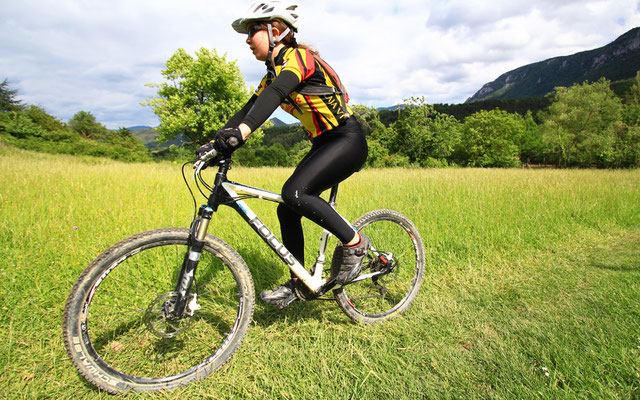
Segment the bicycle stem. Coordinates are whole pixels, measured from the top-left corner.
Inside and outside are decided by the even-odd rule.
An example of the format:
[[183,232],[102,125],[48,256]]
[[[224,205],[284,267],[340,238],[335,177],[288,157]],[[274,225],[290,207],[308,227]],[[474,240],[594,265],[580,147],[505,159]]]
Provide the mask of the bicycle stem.
[[211,194],[208,200],[208,206],[212,208],[214,212],[217,211],[219,204],[218,200],[218,195],[219,189],[221,185],[226,179],[227,174],[231,167],[230,165],[231,161],[228,157],[219,162],[218,169]]

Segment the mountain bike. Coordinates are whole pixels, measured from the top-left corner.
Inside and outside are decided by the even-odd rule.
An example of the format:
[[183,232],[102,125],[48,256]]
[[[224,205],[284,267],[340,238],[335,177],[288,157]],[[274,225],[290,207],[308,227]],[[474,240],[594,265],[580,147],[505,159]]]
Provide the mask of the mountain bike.
[[[377,210],[366,213],[352,223],[355,228],[369,236],[371,245],[360,275],[347,285],[338,285],[334,277],[340,269],[342,253],[336,250],[330,258],[327,249],[331,233],[323,230],[316,262],[309,272],[287,249],[249,207],[244,200],[259,199],[277,203],[283,202],[279,194],[228,180],[227,175],[231,167],[231,158],[222,156],[214,150],[195,160],[193,177],[198,190],[209,200],[198,209],[189,228],[165,228],[135,234],[113,245],[96,257],[82,273],[71,290],[65,307],[63,321],[64,341],[71,360],[82,376],[92,384],[110,393],[169,390],[204,378],[224,365],[240,345],[250,326],[255,305],[255,288],[249,268],[238,252],[223,240],[207,232],[213,216],[221,205],[232,207],[285,263],[301,282],[295,290],[302,301],[318,299],[331,292],[340,308],[355,322],[369,324],[387,320],[406,310],[418,294],[425,272],[424,246],[418,230],[408,218],[393,210]],[[217,170],[213,185],[208,184],[202,174],[203,169],[215,166]],[[338,185],[330,190],[329,202],[335,209]],[[185,169],[191,162],[183,165],[183,177],[197,208],[197,202],[185,174]]]

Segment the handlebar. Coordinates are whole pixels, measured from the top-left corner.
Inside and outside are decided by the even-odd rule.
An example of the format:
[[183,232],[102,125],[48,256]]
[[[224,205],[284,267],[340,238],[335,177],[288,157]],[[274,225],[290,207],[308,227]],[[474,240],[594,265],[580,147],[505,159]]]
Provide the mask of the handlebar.
[[[206,153],[200,156],[194,163],[195,174],[197,174],[203,169],[207,166],[207,162],[212,159],[221,154],[219,151],[214,148]],[[236,137],[229,137],[227,140],[228,145],[235,148],[240,143]]]
[[208,161],[214,158],[218,155],[218,151],[215,149],[213,149],[208,152],[205,153],[198,158],[194,163],[195,174],[199,174],[202,169],[207,165]]

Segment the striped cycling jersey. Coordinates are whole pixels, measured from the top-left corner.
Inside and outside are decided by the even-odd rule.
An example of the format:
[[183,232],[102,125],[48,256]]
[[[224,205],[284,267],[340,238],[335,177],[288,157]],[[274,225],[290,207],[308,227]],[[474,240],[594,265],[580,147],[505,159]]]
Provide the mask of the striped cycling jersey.
[[[341,124],[349,117],[345,116],[341,96],[337,94],[323,95],[302,95],[295,90],[280,104],[281,108],[299,120],[312,139],[324,133],[331,130]],[[305,82],[311,84],[323,84],[331,87],[335,87],[330,77],[315,59],[309,50],[299,48],[285,47],[274,60],[275,73],[277,77],[282,71],[291,71],[299,78],[300,82]],[[256,91],[257,96],[276,78],[272,74],[268,73],[262,80]],[[351,108],[346,104],[347,112],[352,113]]]

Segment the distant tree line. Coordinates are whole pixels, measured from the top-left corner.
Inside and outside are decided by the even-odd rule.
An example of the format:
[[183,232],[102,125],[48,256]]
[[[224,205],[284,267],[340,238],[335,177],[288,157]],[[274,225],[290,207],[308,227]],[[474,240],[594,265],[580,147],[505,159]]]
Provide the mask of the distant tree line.
[[[640,72],[628,90],[616,95],[606,80],[559,88],[544,99],[496,100],[453,106],[427,104],[423,98],[411,98],[395,111],[379,110],[364,106],[354,106],[355,112],[368,137],[369,155],[367,162],[368,167],[494,167],[549,166],[579,168],[640,168]],[[238,150],[240,162],[246,165],[266,165],[295,166],[309,145],[300,125],[266,129],[261,137],[261,144]]]
[[[600,168],[632,168],[640,166],[640,72],[630,90],[621,97],[613,92],[608,81],[603,79],[594,83],[585,83],[567,88],[560,87],[547,97],[548,106],[536,110],[509,112],[502,108],[482,109],[462,118],[457,118],[425,103],[423,99],[411,99],[399,110],[396,121],[385,125],[376,110],[359,107],[359,116],[369,135],[370,151],[369,165],[374,166],[417,166],[426,167],[451,165],[477,167],[514,167],[522,165],[551,165],[563,167]],[[510,103],[503,100],[502,105]]]
[[[615,84],[615,92],[607,80],[560,88],[544,98],[493,100],[457,105],[428,105],[423,98],[412,98],[396,109],[380,111],[364,106],[353,107],[368,136],[369,156],[367,163],[369,167],[437,167],[452,166],[475,167],[515,167],[523,165],[552,165],[560,167],[605,168],[631,168],[640,166],[640,72],[634,81]],[[152,85],[158,88],[158,96],[143,103],[153,108],[160,119],[161,141],[182,135],[190,140],[193,147],[208,141],[244,103],[249,95],[238,67],[216,52],[202,48],[193,57],[180,48],[168,61],[162,73],[167,82]],[[247,166],[294,166],[303,157],[310,145],[300,125],[286,127],[264,128],[253,133],[247,143],[236,154],[236,162]],[[181,151],[176,147],[172,151],[177,155]]]
[[[537,165],[576,168],[640,168],[640,71],[634,79],[612,84],[606,80],[558,88],[544,98],[493,100],[455,105],[426,103],[424,98],[411,98],[394,110],[379,110],[361,105],[352,106],[368,137],[369,149],[368,167],[516,167],[524,165]],[[90,112],[80,111],[66,124],[49,115],[40,107],[23,105],[16,97],[17,91],[9,88],[6,79],[0,86],[0,138],[12,145],[42,151],[102,156],[131,161],[144,161],[152,159],[192,160],[195,148],[213,138],[215,134],[244,103],[250,94],[235,62],[228,62],[225,56],[203,48],[193,57],[180,48],[168,61],[162,73],[167,82],[149,85],[158,88],[157,96],[142,103],[152,108],[160,120],[158,143],[180,138],[183,143],[150,153],[132,133],[125,129],[109,132]],[[235,153],[237,164],[247,166],[295,166],[311,146],[301,125],[271,127],[267,125],[252,134],[246,144]]]
[[151,156],[140,140],[124,127],[117,130],[109,130],[102,124],[89,112],[81,111],[75,114],[67,123],[63,122],[48,114],[43,108],[33,105],[23,105],[21,101],[17,99],[17,89],[10,89],[6,78],[0,85],[0,137],[9,144],[21,148],[44,152],[105,157],[126,161],[151,161]]
[[[549,97],[531,97],[527,98],[505,100],[493,99],[476,101],[468,103],[456,104],[433,104],[434,110],[440,113],[450,115],[461,121],[467,117],[477,112],[485,110],[500,109],[512,113],[517,113],[524,116],[530,111],[535,116],[537,112],[546,108],[550,105],[551,101]],[[397,121],[400,111],[406,107],[404,105],[391,109],[383,109],[379,110],[379,117],[381,122],[387,126],[396,121]]]

